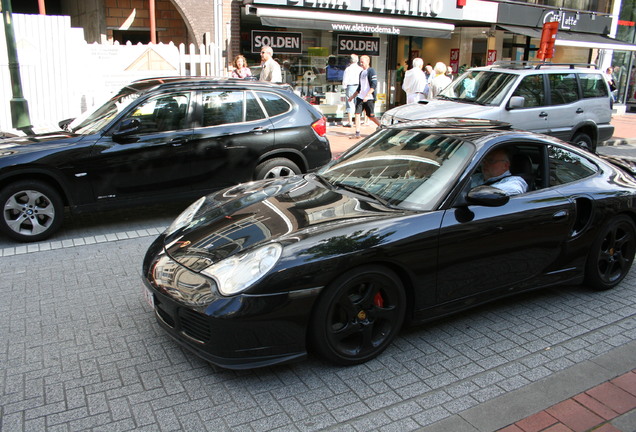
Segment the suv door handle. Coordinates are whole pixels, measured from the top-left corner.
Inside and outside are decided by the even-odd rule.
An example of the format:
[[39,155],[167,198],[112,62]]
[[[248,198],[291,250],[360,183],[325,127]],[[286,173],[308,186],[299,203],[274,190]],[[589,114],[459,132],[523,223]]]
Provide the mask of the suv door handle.
[[539,115],[539,117],[547,117],[548,115],[549,114],[545,112],[541,112]]
[[580,114],[584,112],[584,110],[582,108],[578,108],[576,111],[577,114]]

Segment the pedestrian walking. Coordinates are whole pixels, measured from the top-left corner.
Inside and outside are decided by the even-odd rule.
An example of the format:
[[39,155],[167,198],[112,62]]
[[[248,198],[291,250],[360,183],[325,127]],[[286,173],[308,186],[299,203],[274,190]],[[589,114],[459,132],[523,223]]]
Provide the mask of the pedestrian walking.
[[402,87],[407,96],[407,104],[416,103],[421,100],[425,100],[426,96],[428,83],[426,75],[423,70],[424,63],[421,58],[415,58],[412,62],[412,67],[405,73],[404,80]]
[[358,87],[355,93],[351,96],[349,100],[356,100],[355,120],[356,130],[355,134],[351,138],[356,139],[361,137],[360,132],[360,117],[363,111],[366,113],[367,118],[374,122],[376,125],[380,126],[380,122],[375,116],[374,112],[375,98],[375,94],[377,87],[377,73],[370,65],[370,57],[366,55],[360,56],[360,65],[363,70],[360,74]]
[[236,78],[243,79],[251,76],[251,71],[247,65],[247,61],[243,55],[237,55],[234,59],[233,63],[234,69],[232,70],[231,77]]
[[261,66],[262,68],[260,76],[260,81],[264,81],[278,83],[282,83],[282,74],[280,65],[273,58],[273,49],[268,46],[263,46],[260,53],[261,57]]
[[346,97],[347,99],[346,110],[348,117],[348,123],[345,127],[352,127],[355,111],[355,101],[350,98],[356,91],[358,87],[360,74],[362,71],[362,67],[358,64],[359,60],[358,56],[355,54],[351,54],[349,59],[350,63],[345,70],[343,75],[342,84],[345,90]]
[[445,88],[450,84],[452,80],[446,75],[447,67],[443,62],[437,62],[434,68],[434,76],[431,80],[429,86],[429,99],[433,99]]

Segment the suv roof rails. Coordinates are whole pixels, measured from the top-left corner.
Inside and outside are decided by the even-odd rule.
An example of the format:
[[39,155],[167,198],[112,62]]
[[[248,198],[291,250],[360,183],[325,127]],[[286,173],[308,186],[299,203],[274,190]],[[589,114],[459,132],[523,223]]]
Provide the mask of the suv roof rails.
[[573,69],[576,67],[582,67],[598,69],[597,65],[592,63],[556,63],[536,61],[496,61],[493,65],[493,67],[501,67],[523,69],[539,69],[546,66],[555,67],[567,67]]

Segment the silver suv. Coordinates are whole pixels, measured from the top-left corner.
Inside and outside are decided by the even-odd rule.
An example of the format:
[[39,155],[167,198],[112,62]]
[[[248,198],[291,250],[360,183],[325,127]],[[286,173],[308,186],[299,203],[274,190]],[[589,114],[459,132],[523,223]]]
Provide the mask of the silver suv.
[[597,143],[610,139],[615,128],[611,125],[612,103],[610,91],[602,72],[591,65],[515,62],[509,62],[471,69],[454,80],[436,99],[397,107],[385,112],[381,120],[384,125],[411,120],[436,117],[461,117],[497,120],[509,123],[515,128],[551,135],[592,151],[596,150]]

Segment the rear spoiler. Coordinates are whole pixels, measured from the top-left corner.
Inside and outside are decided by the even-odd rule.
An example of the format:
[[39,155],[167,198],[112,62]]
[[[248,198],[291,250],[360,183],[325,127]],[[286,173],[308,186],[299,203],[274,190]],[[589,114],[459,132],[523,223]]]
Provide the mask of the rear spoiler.
[[597,156],[607,162],[611,163],[611,164],[620,168],[636,178],[636,160],[629,159],[621,157],[607,155],[597,154]]

